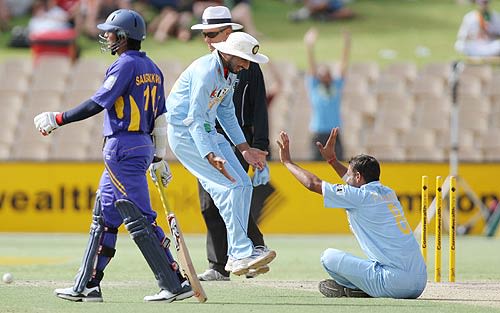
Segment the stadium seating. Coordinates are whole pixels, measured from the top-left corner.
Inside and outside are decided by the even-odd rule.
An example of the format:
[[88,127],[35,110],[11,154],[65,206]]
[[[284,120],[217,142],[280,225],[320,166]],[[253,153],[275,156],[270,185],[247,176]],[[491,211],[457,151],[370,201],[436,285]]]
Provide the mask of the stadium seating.
[[451,65],[448,63],[443,63],[430,63],[423,66],[422,69],[418,72],[418,76],[433,77],[434,77],[440,80],[442,85],[443,84],[447,83],[451,73]]
[[367,79],[370,84],[372,84],[379,78],[380,70],[378,64],[375,62],[363,62],[361,63],[353,63],[349,68],[348,72],[348,76],[355,74],[355,75],[359,75],[365,77],[365,79]]
[[402,143],[406,151],[406,159],[409,159],[417,161],[443,161],[445,153],[445,149],[437,144],[437,139],[435,134],[433,130],[425,128],[414,128],[406,132],[402,137]]
[[481,143],[485,161],[498,161],[500,153],[500,136],[497,134],[500,134],[500,128],[491,128],[489,132],[482,137],[482,141]]
[[[451,67],[449,63],[430,63],[419,68],[411,62],[389,64],[383,68],[374,62],[351,63],[345,85],[341,110],[343,123],[340,135],[343,141],[347,157],[360,152],[372,153],[382,160],[401,161],[422,161],[447,162],[450,149],[450,113],[453,106],[449,83]],[[62,111],[72,107],[89,98],[101,84],[107,64],[101,59],[82,58],[75,65],[61,57],[41,58],[36,67],[24,59],[8,59],[0,63],[0,113],[2,124],[8,126],[0,135],[0,160],[71,160],[75,161],[98,160],[102,159],[102,114],[79,124],[65,126],[64,131],[57,131],[49,138],[40,136],[34,128],[30,128],[34,115],[47,110]],[[500,160],[500,143],[498,134],[500,127],[500,70],[488,65],[466,65],[460,77],[458,88],[459,160],[476,162]],[[304,82],[304,73],[292,63],[285,60],[275,60],[272,66],[279,68],[282,84],[280,93],[276,95],[269,109],[271,159],[279,159],[275,142],[281,130],[286,130],[292,138],[292,153],[297,160],[310,160],[312,153],[311,135],[308,130],[311,110]],[[164,73],[167,93],[185,66],[177,60],[159,60],[158,64]],[[277,82],[267,65],[262,65],[263,72],[267,86]],[[167,159],[176,159],[169,149],[166,155]]]
[[382,71],[381,76],[391,75],[402,78],[402,79],[406,86],[411,86],[415,80],[417,76],[418,70],[416,64],[408,62],[402,62],[400,63],[394,63],[389,65]]

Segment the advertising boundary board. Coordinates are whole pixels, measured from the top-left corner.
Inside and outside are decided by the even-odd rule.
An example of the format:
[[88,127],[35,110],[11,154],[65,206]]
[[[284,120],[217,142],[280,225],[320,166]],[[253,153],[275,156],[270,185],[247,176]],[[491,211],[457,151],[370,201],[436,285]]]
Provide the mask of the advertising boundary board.
[[[95,193],[103,167],[102,163],[6,163],[0,164],[0,232],[88,232]],[[252,208],[254,215],[258,217],[261,230],[266,234],[313,234],[348,233],[349,229],[344,210],[324,208],[321,196],[307,190],[291,176],[280,163],[270,162],[271,184],[256,190]],[[444,179],[448,174],[448,164],[424,163],[382,163],[381,182],[395,190],[403,206],[405,213],[412,230],[418,225],[420,216],[420,183],[422,175],[433,177],[441,175]],[[204,233],[206,229],[199,209],[198,192],[195,178],[177,162],[170,162],[174,177],[167,190],[170,203],[182,225],[185,233]],[[461,164],[459,174],[469,184],[480,199],[488,206],[492,206],[495,200],[500,198],[500,184],[494,179],[500,176],[500,163],[488,164]],[[459,227],[470,221],[476,221],[470,229],[470,233],[479,234],[483,232],[484,220],[477,218],[479,210],[459,187],[457,195],[457,223]],[[324,180],[333,183],[342,183],[329,165],[324,162],[304,162],[299,164]],[[160,216],[159,223],[163,221],[161,202],[150,180],[150,192],[153,206]],[[433,198],[434,183],[431,179],[429,198]],[[259,202],[265,205],[259,210]],[[448,229],[445,221],[444,230]]]

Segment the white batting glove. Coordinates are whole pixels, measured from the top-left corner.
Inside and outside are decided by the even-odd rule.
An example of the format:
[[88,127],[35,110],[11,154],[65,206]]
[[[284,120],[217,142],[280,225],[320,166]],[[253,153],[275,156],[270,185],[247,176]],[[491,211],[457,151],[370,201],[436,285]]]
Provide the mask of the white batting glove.
[[59,127],[61,127],[57,124],[56,119],[56,115],[60,113],[61,112],[44,112],[34,117],[34,123],[36,128],[42,135],[46,136]]
[[164,187],[168,187],[167,186],[172,179],[172,174],[168,165],[167,161],[163,160],[161,160],[161,161],[153,163],[149,166],[149,169],[150,175],[152,179],[156,184],[157,181],[157,177],[156,172],[159,168],[161,182]]

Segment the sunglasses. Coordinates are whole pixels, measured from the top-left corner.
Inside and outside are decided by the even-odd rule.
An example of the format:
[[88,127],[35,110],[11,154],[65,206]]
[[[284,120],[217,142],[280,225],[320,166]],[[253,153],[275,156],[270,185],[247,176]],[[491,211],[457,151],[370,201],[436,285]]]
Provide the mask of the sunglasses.
[[202,36],[205,38],[207,37],[212,39],[214,38],[227,29],[227,28],[228,27],[224,28],[216,32],[201,32]]

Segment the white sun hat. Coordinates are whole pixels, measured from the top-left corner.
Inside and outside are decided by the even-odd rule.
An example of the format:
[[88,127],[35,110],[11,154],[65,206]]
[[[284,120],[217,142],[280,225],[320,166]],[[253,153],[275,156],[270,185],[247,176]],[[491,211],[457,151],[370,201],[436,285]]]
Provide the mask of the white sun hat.
[[257,63],[266,63],[270,60],[268,57],[262,54],[258,53],[259,47],[259,42],[255,38],[248,34],[244,32],[234,32],[229,35],[226,41],[217,43],[212,43],[213,47],[220,52],[232,55],[237,56],[246,60]]
[[231,26],[233,30],[239,30],[243,28],[243,26],[239,24],[232,22],[232,17],[230,12],[228,8],[224,6],[210,6],[205,9],[202,15],[202,24],[196,24],[191,27],[192,30],[200,30],[217,28],[227,26]]

